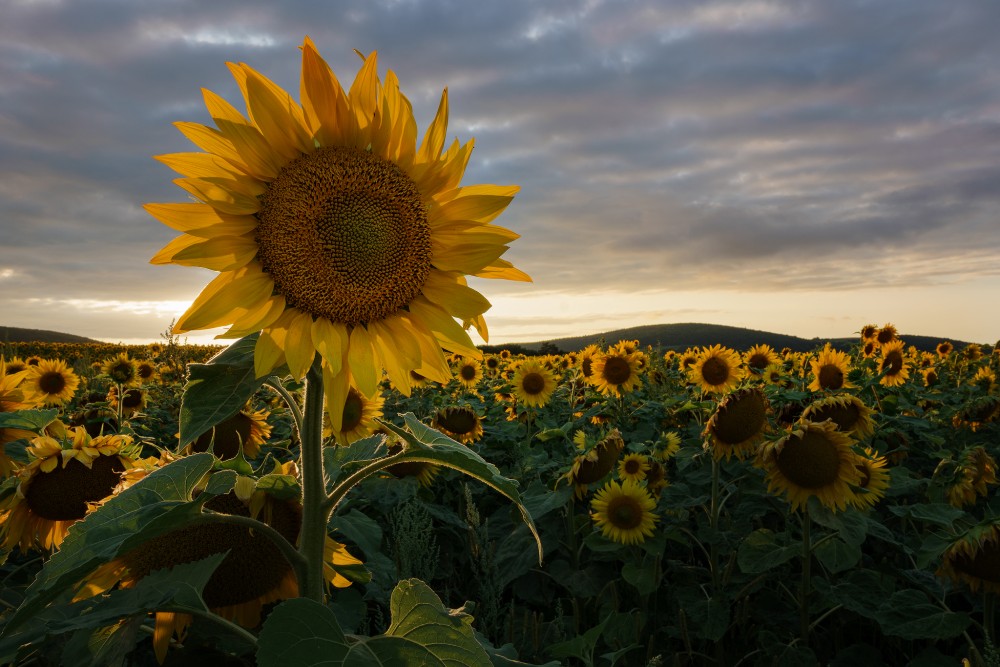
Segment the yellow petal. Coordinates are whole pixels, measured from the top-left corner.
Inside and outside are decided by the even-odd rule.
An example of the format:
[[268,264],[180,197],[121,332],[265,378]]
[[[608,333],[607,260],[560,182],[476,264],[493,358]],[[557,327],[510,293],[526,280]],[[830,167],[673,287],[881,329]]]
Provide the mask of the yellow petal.
[[379,84],[377,76],[377,52],[373,51],[365,60],[354,81],[348,93],[348,104],[353,113],[356,125],[354,134],[345,138],[348,144],[361,148],[366,148],[370,142],[370,132],[373,119],[377,109],[377,99],[379,88]]
[[254,126],[227,120],[218,119],[216,123],[222,135],[230,141],[242,162],[246,165],[247,172],[262,181],[269,182],[275,178],[286,161],[269,145],[259,129]]
[[502,259],[497,259],[485,268],[474,274],[477,277],[489,279],[502,279],[526,282],[533,282],[529,275],[515,268],[512,263]]
[[520,235],[508,229],[490,224],[473,221],[454,221],[434,227],[433,237],[443,243],[453,244],[466,243],[490,243],[498,245],[505,245],[519,238]]
[[482,357],[481,352],[477,349],[465,330],[445,311],[438,306],[429,302],[423,297],[416,297],[408,306],[411,314],[420,319],[434,334],[442,348],[477,359]]
[[312,344],[325,360],[326,366],[333,375],[340,373],[348,344],[348,335],[344,324],[331,322],[325,318],[321,317],[315,320],[312,325]]
[[323,370],[326,405],[334,432],[340,432],[343,427],[343,412],[350,386],[351,373],[347,367],[342,368],[340,372],[336,374],[331,373],[328,367],[324,366]]
[[209,90],[202,88],[203,98],[210,115],[216,122],[220,121],[227,121],[240,124],[249,125],[248,119],[227,101],[220,96]]
[[440,156],[443,149],[447,131],[448,117],[448,100],[447,87],[442,93],[437,112],[434,119],[427,129],[420,149],[417,155],[417,162],[436,162]]
[[[419,363],[411,365],[407,363],[406,353],[402,349],[405,344],[403,335],[395,335],[400,332],[388,328],[383,322],[373,322],[369,325],[369,332],[374,340],[374,349],[382,365],[397,389],[407,396],[410,396],[410,381],[409,370],[418,367]],[[419,356],[419,346],[417,352]]]
[[432,236],[433,266],[441,271],[456,271],[468,275],[475,274],[491,264],[501,256],[509,248],[492,244],[463,244],[451,246],[436,243],[436,241]]
[[280,295],[274,295],[271,299],[267,300],[257,308],[248,310],[245,314],[238,317],[234,322],[232,327],[216,338],[240,338],[270,326],[278,319],[285,309],[286,303],[284,297]]
[[519,190],[518,186],[475,185],[458,188],[458,196],[431,207],[428,216],[428,223],[437,224],[443,221],[462,220],[470,220],[484,222],[489,222],[499,216],[512,200],[514,196]]
[[238,237],[215,237],[206,239],[188,235],[181,235],[168,244],[149,261],[153,264],[162,264],[173,263],[185,266],[197,266],[216,271],[232,271],[244,266],[253,259],[257,251],[257,246],[252,236]]
[[305,118],[322,146],[342,145],[347,143],[347,136],[353,136],[354,132],[348,129],[357,124],[348,107],[347,99],[335,74],[319,54],[311,40],[307,36],[303,45],[303,56],[300,94]]
[[[273,281],[269,275],[260,270],[259,265],[250,265],[231,273],[223,273],[209,284],[188,310],[179,318],[174,330],[187,331],[214,327],[233,322],[234,309],[241,308],[247,310],[258,307],[264,300],[270,298],[274,285]],[[231,277],[215,286],[217,280],[225,276]]]
[[60,456],[51,456],[41,461],[39,468],[44,472],[51,472],[57,468],[60,461]]
[[180,178],[173,182],[194,196],[222,213],[234,215],[246,215],[256,213],[259,209],[259,203],[256,198],[239,192],[235,185],[235,181],[228,182],[224,179],[208,179]]
[[311,138],[305,127],[305,122],[301,109],[286,92],[265,77],[248,66],[243,65],[248,95],[248,108],[251,118],[272,147],[289,161],[304,153],[311,152],[313,148]]
[[285,347],[286,360],[293,377],[298,380],[302,378],[312,364],[316,351],[311,339],[312,315],[298,310],[296,315],[289,324]]
[[421,290],[424,296],[430,301],[440,306],[453,315],[465,320],[476,318],[488,310],[491,306],[490,302],[479,292],[458,281],[455,274],[447,274],[437,271],[431,271]]
[[216,155],[238,166],[240,165],[247,166],[231,141],[220,131],[200,124],[188,122],[175,122],[174,124],[190,141],[203,150]]
[[372,347],[371,337],[363,325],[355,325],[350,334],[348,350],[348,360],[350,371],[360,392],[370,398],[375,396],[382,369],[376,368]]
[[236,216],[220,213],[207,204],[197,203],[151,203],[144,205],[144,209],[155,218],[172,229],[200,237],[221,236],[238,236],[254,230],[258,224],[254,216]]
[[285,311],[276,323],[270,327],[262,330],[255,345],[254,359],[255,365],[255,373],[257,378],[263,377],[269,374],[276,368],[285,362],[284,342],[287,335],[287,329],[280,326],[284,321],[288,321],[289,317],[294,316],[289,311]]

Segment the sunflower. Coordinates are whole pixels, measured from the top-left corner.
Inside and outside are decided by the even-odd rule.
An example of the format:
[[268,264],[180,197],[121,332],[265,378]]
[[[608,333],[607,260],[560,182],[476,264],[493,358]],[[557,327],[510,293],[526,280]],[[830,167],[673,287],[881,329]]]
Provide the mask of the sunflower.
[[985,393],[992,393],[996,386],[996,373],[990,368],[985,366],[979,368],[971,379],[970,384],[977,387]]
[[934,368],[920,370],[924,387],[933,387],[937,385],[939,380],[939,376],[937,370]]
[[380,394],[369,399],[352,386],[342,408],[341,430],[332,427],[332,421],[328,413],[324,415],[324,437],[334,436],[338,444],[346,446],[357,440],[371,435],[378,426],[376,419],[382,416],[382,411],[385,400]]
[[759,377],[770,365],[780,363],[780,358],[770,345],[764,344],[759,344],[753,346],[746,351],[743,356],[743,360],[750,372]]
[[682,442],[681,436],[675,431],[670,431],[659,434],[661,435],[655,444],[653,450],[654,459],[665,462],[674,457],[680,450]]
[[71,525],[85,516],[94,506],[120,489],[124,473],[136,463],[139,449],[129,436],[110,435],[91,438],[82,427],[66,429],[59,423],[55,429],[60,437],[49,435],[35,437],[26,451],[32,460],[18,472],[19,481],[16,492],[0,502],[0,542],[8,551],[18,546],[23,553],[33,548],[50,551],[59,547]]
[[860,336],[863,341],[873,340],[877,334],[879,330],[878,326],[874,324],[865,324],[860,330]]
[[976,503],[977,496],[986,497],[989,493],[989,487],[998,484],[996,460],[982,447],[978,446],[967,449],[953,470],[953,480],[946,493],[949,504],[959,508]]
[[[146,392],[139,388],[127,388],[123,391],[121,403],[122,414],[128,416],[141,411],[145,408],[146,402]],[[111,409],[117,412],[119,405],[117,385],[112,385],[109,390],[107,397],[107,401]]]
[[578,367],[581,375],[585,381],[590,379],[593,375],[593,362],[596,356],[602,352],[597,344],[590,344],[578,353],[577,358]]
[[[430,487],[440,470],[440,465],[424,461],[405,461],[407,462],[397,463],[387,467],[385,471],[398,479],[409,477],[414,477],[422,488]],[[395,443],[389,446],[388,452],[390,456],[402,450],[402,444]]]
[[102,372],[110,378],[115,383],[121,385],[129,386],[137,384],[139,379],[137,366],[136,362],[123,352],[114,357],[107,359],[102,366]]
[[38,364],[30,366],[27,376],[24,378],[22,387],[29,400],[40,406],[63,406],[71,400],[80,384],[80,379],[63,360],[48,360],[42,359]]
[[883,375],[879,381],[881,385],[892,387],[901,385],[909,378],[909,372],[903,354],[903,341],[896,340],[882,346],[880,350],[881,358],[879,362],[879,373]]
[[948,547],[942,556],[942,563],[936,573],[939,576],[950,579],[957,583],[966,583],[974,593],[980,589],[993,594],[1000,593],[1000,533],[1000,522],[994,519],[980,524],[968,530]]
[[463,358],[458,362],[455,375],[463,387],[469,390],[474,390],[482,379],[483,375],[482,366],[477,360],[469,358]]
[[704,428],[703,435],[711,445],[713,457],[718,460],[724,457],[728,460],[735,455],[740,461],[753,453],[756,446],[763,437],[767,424],[766,416],[768,404],[763,392],[757,387],[740,389],[728,395],[720,401],[715,411]]
[[769,364],[762,372],[762,377],[766,384],[779,387],[789,387],[790,381],[786,374],[785,368],[783,363]]
[[263,410],[255,411],[245,408],[232,415],[204,433],[185,447],[185,453],[204,452],[211,451],[219,458],[225,460],[236,457],[242,448],[244,456],[251,459],[256,458],[271,432],[271,426],[266,422],[270,412]]
[[625,347],[620,344],[618,348],[614,348],[605,353],[596,355],[592,361],[592,372],[589,381],[598,391],[605,395],[621,396],[634,390],[641,385],[639,352],[627,352]]
[[[33,401],[26,399],[24,392],[19,385],[28,373],[27,369],[12,374],[4,372],[4,363],[0,358],[0,413],[10,413],[29,408],[35,405]],[[5,451],[5,445],[20,439],[29,439],[35,436],[34,432],[22,429],[7,427],[0,427],[0,477],[7,477],[19,466],[9,458]]]
[[31,355],[25,359],[25,364],[29,367],[33,366],[37,366],[42,360],[41,356],[35,355]]
[[517,364],[512,380],[513,393],[517,401],[532,407],[544,407],[549,401],[557,385],[556,379],[553,372],[536,360],[528,359]]
[[649,469],[646,473],[645,481],[647,490],[651,493],[658,497],[662,490],[667,487],[669,483],[666,478],[666,469],[663,463],[657,460],[651,460]]
[[472,408],[467,406],[449,407],[437,410],[433,419],[433,426],[446,435],[464,444],[470,444],[478,441],[483,435],[482,420]]
[[23,360],[17,357],[14,357],[10,360],[5,362],[3,368],[3,375],[14,375],[22,372],[28,369],[28,364]]
[[857,496],[850,486],[860,486],[861,474],[856,465],[856,456],[852,450],[853,441],[850,436],[839,431],[833,422],[828,421],[820,423],[801,422],[785,436],[776,442],[766,444],[760,449],[756,464],[765,470],[769,493],[783,492],[794,509],[804,508],[810,496],[815,496],[825,506],[834,511],[840,510],[857,501]]
[[944,358],[946,357],[953,351],[954,347],[952,343],[948,341],[942,341],[937,344],[936,348],[936,352],[939,357]]
[[[298,596],[298,584],[292,567],[275,544],[267,537],[246,527],[232,524],[204,524],[179,528],[150,539],[134,549],[99,567],[92,573],[76,596],[77,601],[104,592],[116,584],[129,589],[151,572],[203,559],[215,554],[229,552],[206,584],[201,597],[212,612],[247,628],[259,627],[263,608],[272,602]],[[302,510],[298,500],[283,500],[255,488],[255,480],[243,477],[234,491],[209,499],[204,508],[215,513],[255,518],[270,526],[294,545],[298,541]],[[327,537],[324,549],[324,577],[333,587],[348,587],[352,582],[337,570],[361,567],[361,561],[352,556],[343,545]],[[157,612],[154,647],[158,662],[163,662],[172,636],[183,637],[193,618],[189,615]],[[293,471],[292,467],[279,465],[276,470],[286,475]]]
[[650,467],[650,461],[648,456],[636,453],[631,453],[626,455],[619,461],[617,467],[620,480],[630,480],[638,482],[644,480]]
[[968,427],[973,431],[977,431],[983,424],[995,421],[1000,414],[1000,397],[992,395],[973,397],[955,413],[952,422],[955,427]]
[[680,371],[689,372],[698,361],[700,355],[699,351],[689,348],[682,354],[678,356],[678,360]]
[[736,387],[744,375],[744,371],[740,367],[741,359],[735,351],[720,345],[716,345],[702,350],[693,366],[688,371],[689,382],[700,387],[704,393],[714,392],[723,393]]
[[483,364],[486,371],[492,374],[496,372],[500,368],[501,360],[499,356],[491,354],[485,357]]
[[849,355],[843,352],[834,350],[828,342],[816,359],[810,361],[812,373],[814,377],[808,387],[811,391],[834,390],[851,388],[855,386],[846,378],[851,368]]
[[582,498],[586,495],[588,485],[602,480],[615,468],[625,444],[618,430],[614,429],[592,447],[591,442],[585,435],[578,440],[574,438],[578,449],[582,449],[583,453],[575,457],[568,472],[562,478],[574,485],[575,497]]
[[962,348],[962,357],[967,360],[972,361],[978,361],[982,356],[982,349],[977,343],[971,343]]
[[157,366],[154,362],[146,360],[136,362],[136,371],[138,379],[143,383],[151,383],[156,381],[158,376]]
[[186,177],[175,181],[199,202],[145,205],[147,212],[182,234],[150,261],[203,267],[219,272],[174,326],[173,333],[230,325],[223,337],[236,338],[261,330],[253,357],[258,378],[286,363],[296,379],[304,376],[318,351],[322,361],[329,410],[335,431],[342,430],[342,409],[352,383],[366,398],[375,396],[383,368],[400,391],[408,395],[410,369],[443,383],[451,377],[442,349],[480,359],[480,354],[465,329],[473,325],[488,340],[484,316],[490,302],[467,285],[466,276],[531,281],[528,276],[500,257],[519,235],[490,223],[504,210],[518,190],[517,186],[460,185],[473,143],[444,148],[448,115],[447,90],[419,149],[411,104],[400,91],[397,76],[389,70],[384,84],[378,79],[376,53],[370,53],[347,94],[307,36],[302,47],[301,103],[246,64],[228,64],[247,104],[248,118],[216,94],[205,91],[206,105],[218,129],[180,122],[179,130],[205,153],[165,155],[160,160]]
[[591,518],[607,539],[626,545],[643,543],[647,537],[652,537],[658,517],[654,512],[657,503],[649,492],[634,480],[626,480],[620,484],[612,480],[603,488],[597,492],[591,502]]
[[887,323],[883,327],[879,329],[875,335],[875,340],[880,347],[892,342],[898,340],[898,332],[895,326],[891,323]]
[[855,464],[857,469],[862,476],[858,486],[862,491],[851,504],[859,509],[870,509],[880,500],[884,497],[885,493],[889,486],[889,473],[885,470],[886,458],[879,456],[873,449],[865,448],[865,456],[856,455]]
[[862,357],[867,358],[872,358],[875,354],[878,349],[878,344],[874,339],[872,340],[865,341],[862,347],[861,352]]
[[823,398],[815,401],[806,407],[799,418],[806,421],[821,422],[831,419],[840,431],[851,434],[856,438],[861,439],[871,436],[874,431],[874,423],[872,417],[872,411],[865,403],[855,396],[843,394]]

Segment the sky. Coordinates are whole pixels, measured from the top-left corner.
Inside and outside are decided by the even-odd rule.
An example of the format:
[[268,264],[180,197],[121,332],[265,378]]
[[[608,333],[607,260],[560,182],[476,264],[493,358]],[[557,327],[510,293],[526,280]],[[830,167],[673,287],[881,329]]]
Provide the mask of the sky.
[[[378,52],[381,75],[392,68],[413,105],[421,136],[447,86],[450,104],[449,139],[477,141],[463,183],[519,184],[521,191],[496,223],[521,234],[504,257],[532,276],[534,283],[471,280],[494,305],[487,315],[492,343],[539,341],[647,324],[700,321],[819,338],[851,336],[867,323],[893,323],[901,332],[989,344],[1000,338],[1000,45],[1000,3],[965,0],[798,1],[537,0],[339,0],[335,1],[195,0],[0,0],[0,325],[61,331],[113,342],[156,341],[215,274],[204,269],[147,263],[176,234],[143,211],[144,203],[186,201],[170,170],[151,156],[196,150],[171,124],[177,120],[211,124],[199,90],[206,87],[236,104],[242,99],[225,63],[245,62],[298,97],[302,37],[308,34],[342,81],[351,82],[361,63],[354,51]],[[215,331],[184,335],[188,343],[212,342]]]

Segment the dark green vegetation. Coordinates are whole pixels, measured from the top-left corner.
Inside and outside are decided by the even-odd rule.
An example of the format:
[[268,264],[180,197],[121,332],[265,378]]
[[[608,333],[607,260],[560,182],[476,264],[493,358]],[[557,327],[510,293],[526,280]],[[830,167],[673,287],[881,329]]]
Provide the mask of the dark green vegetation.
[[0,326],[0,342],[16,343],[27,342],[70,343],[96,343],[96,340],[80,336],[53,331]]

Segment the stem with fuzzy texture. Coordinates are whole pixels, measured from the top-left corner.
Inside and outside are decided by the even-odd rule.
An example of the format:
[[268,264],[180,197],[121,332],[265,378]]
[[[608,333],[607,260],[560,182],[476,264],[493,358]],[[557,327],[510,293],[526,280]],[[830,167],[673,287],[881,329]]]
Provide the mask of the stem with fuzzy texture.
[[321,359],[317,354],[306,376],[305,396],[300,435],[300,459],[303,513],[299,542],[299,552],[305,561],[304,576],[299,580],[300,595],[323,603],[325,596],[325,589],[323,573],[324,550],[330,511],[325,505],[326,496],[322,441],[324,405],[324,394]]

